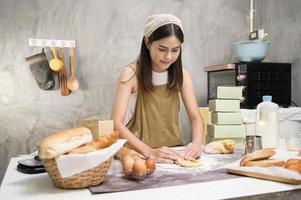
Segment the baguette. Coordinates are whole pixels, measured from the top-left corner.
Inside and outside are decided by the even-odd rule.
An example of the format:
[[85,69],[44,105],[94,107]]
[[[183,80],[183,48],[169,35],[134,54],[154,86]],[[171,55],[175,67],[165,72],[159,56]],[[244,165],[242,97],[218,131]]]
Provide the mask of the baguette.
[[244,166],[251,166],[266,167],[276,166],[281,167],[285,164],[285,161],[281,160],[266,159],[268,160],[263,160],[251,161],[247,161]]
[[47,137],[43,140],[42,141],[38,147],[39,157],[42,159],[51,159],[63,154],[70,152],[73,149],[80,146],[90,142],[93,140],[92,135],[89,129],[84,127],[79,127],[81,128],[76,128],[64,130],[57,132],[54,134]]
[[264,148],[266,149],[262,149],[251,153],[246,155],[242,158],[240,162],[240,166],[245,166],[246,164],[246,162],[251,161],[262,160],[267,159],[271,157],[276,154],[275,150],[270,148]]
[[119,131],[113,131],[111,134],[103,136],[101,136],[97,138],[94,141],[90,142],[98,148],[96,149],[101,149],[106,148],[110,146],[118,140],[119,136]]
[[99,137],[89,143],[74,149],[70,151],[70,154],[83,154],[106,148],[110,146],[114,143],[116,142],[119,137],[119,132],[117,131],[113,131],[111,134]]

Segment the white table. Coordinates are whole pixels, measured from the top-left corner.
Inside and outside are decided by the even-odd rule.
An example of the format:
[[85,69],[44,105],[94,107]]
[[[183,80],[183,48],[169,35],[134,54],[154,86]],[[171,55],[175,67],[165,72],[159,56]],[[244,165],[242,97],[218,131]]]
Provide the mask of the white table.
[[[16,169],[18,159],[24,159],[24,157],[20,158],[12,158],[9,164],[1,186],[0,195],[0,199],[3,200],[7,199],[10,200],[36,199],[41,200],[55,199],[59,200],[66,199],[71,200],[78,199],[82,200],[97,199],[105,200],[120,199],[125,200],[127,199],[140,200],[156,199],[154,200],[165,199],[175,200],[178,199],[188,200],[199,199],[220,199],[242,197],[253,196],[252,199],[271,199],[276,192],[282,192],[281,194],[276,193],[276,197],[285,195],[289,197],[289,199],[300,199],[301,193],[301,185],[292,185],[257,179],[244,177],[224,180],[198,183],[176,186],[160,188],[139,190],[133,191],[92,195],[88,189],[66,190],[55,188],[46,173],[41,174],[29,175],[20,173]],[[269,194],[262,196],[254,196],[255,195],[261,195],[263,194]]]

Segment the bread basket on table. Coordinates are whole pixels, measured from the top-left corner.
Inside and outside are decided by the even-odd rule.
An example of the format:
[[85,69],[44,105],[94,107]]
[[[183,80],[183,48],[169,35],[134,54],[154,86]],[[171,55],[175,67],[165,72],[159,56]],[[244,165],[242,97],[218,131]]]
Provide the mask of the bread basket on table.
[[39,146],[39,155],[44,165],[47,172],[53,183],[56,187],[68,189],[84,188],[101,184],[105,180],[106,176],[111,164],[114,154],[103,162],[96,166],[72,175],[67,177],[61,176],[58,166],[56,158],[61,155],[66,154],[83,154],[87,153],[108,147],[117,141],[119,135],[118,132],[114,132],[109,135],[100,137],[92,141],[92,135],[89,129],[83,127],[77,128],[65,130],[61,131],[49,136],[43,140]]
[[43,165],[44,163],[45,168],[49,175],[54,185],[59,188],[73,189],[78,188],[86,188],[86,187],[98,185],[104,181],[106,177],[107,172],[110,166],[112,159],[111,157],[109,160],[108,160],[96,167],[82,172],[66,178],[62,178],[58,170],[57,165],[55,159],[47,159],[43,160]]

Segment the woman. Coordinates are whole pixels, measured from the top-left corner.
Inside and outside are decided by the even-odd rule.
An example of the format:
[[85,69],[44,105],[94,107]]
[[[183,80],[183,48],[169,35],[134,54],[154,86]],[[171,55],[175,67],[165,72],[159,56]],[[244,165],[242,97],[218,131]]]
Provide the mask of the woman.
[[[203,122],[198,110],[197,102],[194,93],[191,79],[187,71],[182,69],[181,52],[181,45],[184,40],[183,30],[180,19],[170,14],[157,14],[149,17],[145,27],[139,58],[135,61],[123,69],[119,77],[116,95],[113,108],[112,117],[114,121],[114,129],[120,131],[121,137],[127,139],[127,144],[147,158],[151,158],[157,162],[171,163],[180,158],[186,158],[186,159],[199,157],[201,153],[201,143],[203,135]],[[192,126],[192,142],[186,146],[184,153],[180,154],[169,147],[184,145],[180,136],[178,113],[180,103],[179,94],[180,93]],[[131,100],[136,101],[134,112],[129,121],[126,118],[127,114],[131,113]]]

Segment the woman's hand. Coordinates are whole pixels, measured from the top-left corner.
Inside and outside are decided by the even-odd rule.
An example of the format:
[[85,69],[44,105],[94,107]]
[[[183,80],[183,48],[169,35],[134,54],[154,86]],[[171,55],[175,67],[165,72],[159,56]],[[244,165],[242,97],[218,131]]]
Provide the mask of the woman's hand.
[[153,149],[151,151],[150,159],[154,160],[155,162],[168,163],[174,163],[174,161],[180,159],[178,158],[182,158],[176,151],[172,149],[165,146],[159,148]]
[[184,159],[195,158],[201,157],[200,156],[202,151],[201,144],[191,143],[189,143],[186,147],[183,154]]

